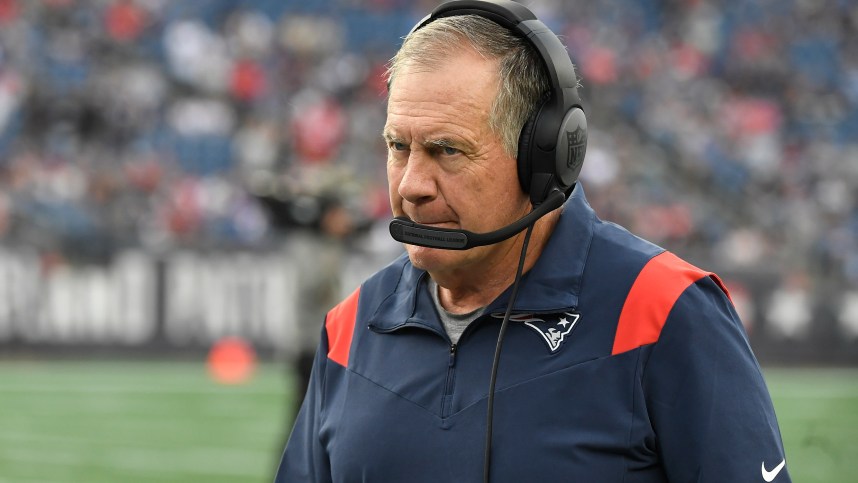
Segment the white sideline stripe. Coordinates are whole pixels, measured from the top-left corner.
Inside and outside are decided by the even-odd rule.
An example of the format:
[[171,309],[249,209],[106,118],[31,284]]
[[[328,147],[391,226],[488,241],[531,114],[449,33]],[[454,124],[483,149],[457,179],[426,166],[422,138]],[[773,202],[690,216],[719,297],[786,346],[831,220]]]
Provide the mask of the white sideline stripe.
[[807,400],[826,399],[858,399],[858,386],[836,386],[834,385],[822,388],[818,387],[811,389],[792,386],[788,388],[779,387],[775,385],[769,387],[771,394],[774,399],[782,398],[787,399]]
[[207,475],[246,477],[260,476],[273,456],[267,452],[251,452],[237,448],[214,449],[210,448],[190,448],[180,451],[172,450],[156,450],[137,448],[115,448],[106,451],[97,459],[71,451],[46,453],[43,449],[32,450],[21,448],[6,448],[2,460],[39,465],[69,467],[92,466],[132,472],[136,474],[153,475],[174,475],[178,472]]
[[800,393],[800,390],[795,390],[788,393],[781,392],[772,394],[773,399],[785,399],[800,401],[819,401],[842,400],[847,401],[858,400],[858,393],[850,394],[844,394],[833,391],[824,393],[804,394]]
[[14,481],[0,476],[0,483],[20,483],[24,482],[31,483],[57,483],[64,480],[49,480],[42,477],[37,478],[35,477],[23,476],[17,475]]
[[186,387],[165,387],[154,384],[150,385],[144,383],[132,385],[82,385],[69,383],[68,386],[61,385],[33,384],[4,384],[0,389],[0,393],[78,394],[110,394],[114,393],[137,394],[214,394],[223,396],[272,395],[277,396],[285,394],[285,387],[281,389],[273,388],[274,389],[249,388],[238,386]]
[[[20,444],[24,442],[31,443],[40,443],[44,445],[59,445],[63,447],[76,447],[82,443],[93,444],[100,447],[111,447],[109,446],[144,448],[156,444],[156,440],[145,440],[149,444],[135,445],[127,440],[113,439],[107,439],[101,434],[78,434],[74,435],[45,433],[36,434],[4,430],[0,435],[0,442]],[[271,438],[271,434],[251,428],[242,430],[242,436],[256,436],[255,441],[264,440],[263,438]],[[238,443],[212,446],[208,448],[233,448],[238,447]],[[151,428],[152,425],[137,421],[133,426],[142,428],[147,427]],[[0,461],[4,453],[0,450]],[[164,434],[169,436],[169,432]]]

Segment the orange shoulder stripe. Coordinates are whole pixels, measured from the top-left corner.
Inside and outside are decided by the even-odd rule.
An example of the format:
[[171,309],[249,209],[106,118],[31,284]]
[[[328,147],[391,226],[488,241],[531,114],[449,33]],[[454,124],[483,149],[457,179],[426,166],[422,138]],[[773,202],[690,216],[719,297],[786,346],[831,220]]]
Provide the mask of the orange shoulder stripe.
[[620,315],[611,355],[622,353],[657,341],[668,316],[678,298],[691,285],[706,276],[711,276],[723,291],[728,293],[722,282],[713,274],[702,270],[688,263],[669,252],[663,252],[650,260],[639,273],[625,301]]
[[328,339],[328,358],[344,367],[348,366],[349,353],[355,326],[360,287],[359,286],[354,292],[328,312],[325,323]]

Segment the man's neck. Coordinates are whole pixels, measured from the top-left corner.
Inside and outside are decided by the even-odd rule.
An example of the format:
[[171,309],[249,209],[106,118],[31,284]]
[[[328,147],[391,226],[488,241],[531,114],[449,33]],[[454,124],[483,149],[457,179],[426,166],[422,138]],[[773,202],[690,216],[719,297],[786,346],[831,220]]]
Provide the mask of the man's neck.
[[[430,272],[430,275],[438,285],[438,297],[443,308],[453,314],[467,313],[490,304],[514,282],[525,234],[524,231],[505,242],[491,262],[479,267],[468,267],[449,273]],[[536,224],[528,246],[523,272],[524,274],[533,267],[541,254],[560,216],[560,209],[541,218]]]

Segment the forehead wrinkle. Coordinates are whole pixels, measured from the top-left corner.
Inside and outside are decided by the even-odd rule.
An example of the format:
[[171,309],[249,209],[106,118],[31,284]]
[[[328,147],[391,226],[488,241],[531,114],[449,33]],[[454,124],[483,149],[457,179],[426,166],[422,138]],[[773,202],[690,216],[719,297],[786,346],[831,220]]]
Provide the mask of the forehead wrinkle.
[[[470,86],[476,81],[462,81],[461,85],[452,86],[440,91],[434,84],[437,75],[435,71],[425,72],[408,71],[400,75],[401,83],[391,89],[388,99],[388,113],[394,113],[401,109],[405,109],[411,113],[419,113],[430,114],[439,111],[439,108],[456,111],[467,109],[479,112],[483,115],[488,116],[491,110],[491,105],[497,93],[498,86],[494,85],[494,91],[488,104],[480,96],[473,93]],[[406,80],[410,82],[405,86]]]
[[462,126],[447,125],[445,126],[436,126],[428,129],[424,132],[418,125],[416,132],[412,132],[411,126],[394,123],[386,125],[383,129],[382,136],[387,142],[412,142],[412,136],[416,136],[415,142],[425,147],[442,147],[471,146],[476,142],[475,136],[479,138],[479,130],[471,130]]
[[[387,122],[383,135],[386,140],[409,143],[415,142],[427,148],[457,147],[472,151],[477,149],[481,139],[491,130],[490,122],[490,104],[468,92],[435,92],[431,89],[425,89],[421,77],[426,74],[410,71],[400,80],[407,79],[411,82],[399,84],[391,90],[387,108]],[[469,115],[466,122],[462,114]]]

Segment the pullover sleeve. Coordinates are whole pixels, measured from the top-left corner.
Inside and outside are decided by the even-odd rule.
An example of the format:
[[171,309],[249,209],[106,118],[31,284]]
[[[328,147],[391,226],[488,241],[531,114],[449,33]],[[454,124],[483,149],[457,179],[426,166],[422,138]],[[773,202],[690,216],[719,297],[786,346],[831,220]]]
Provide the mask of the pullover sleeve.
[[281,460],[275,479],[275,483],[298,482],[307,482],[320,483],[332,481],[328,456],[320,441],[321,412],[322,408],[325,367],[327,363],[328,343],[327,331],[323,328],[321,342],[317,351],[308,388]]
[[761,482],[790,483],[781,437],[772,403],[759,366],[750,347],[743,327],[727,295],[707,276],[686,288],[671,310],[659,339],[652,347],[642,380],[647,408],[668,480],[673,483]]

